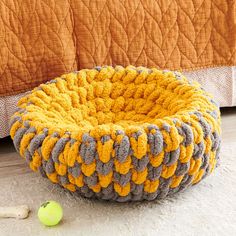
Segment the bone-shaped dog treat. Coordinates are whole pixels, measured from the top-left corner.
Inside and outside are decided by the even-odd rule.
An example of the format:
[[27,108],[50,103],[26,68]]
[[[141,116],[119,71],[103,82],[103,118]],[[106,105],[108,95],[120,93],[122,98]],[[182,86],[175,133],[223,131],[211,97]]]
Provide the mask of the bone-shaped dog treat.
[[29,213],[30,210],[28,206],[26,205],[19,205],[21,206],[5,207],[0,207],[0,218],[12,218],[23,219],[27,217]]

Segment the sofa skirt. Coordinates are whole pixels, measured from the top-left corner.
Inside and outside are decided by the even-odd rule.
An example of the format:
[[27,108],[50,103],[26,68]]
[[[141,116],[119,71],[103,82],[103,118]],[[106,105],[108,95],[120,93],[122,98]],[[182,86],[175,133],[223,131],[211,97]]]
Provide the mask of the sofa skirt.
[[[213,94],[215,100],[219,102],[220,107],[227,107],[236,106],[236,66],[229,67],[225,66],[226,67],[219,67],[197,70],[189,72],[182,72],[188,79],[198,81],[202,85],[204,89]],[[24,92],[19,94],[10,96],[0,97],[0,138],[3,138],[9,135],[9,123],[11,115],[16,111],[17,105],[17,101],[26,94]]]

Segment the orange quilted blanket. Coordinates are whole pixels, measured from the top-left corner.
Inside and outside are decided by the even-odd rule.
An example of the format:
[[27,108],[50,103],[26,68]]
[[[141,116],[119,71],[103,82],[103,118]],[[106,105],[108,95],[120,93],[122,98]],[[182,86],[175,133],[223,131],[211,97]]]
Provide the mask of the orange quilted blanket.
[[130,64],[181,70],[191,70],[199,68],[236,64],[236,2],[231,0],[137,0],[19,0],[0,0],[0,96],[15,94],[28,90],[56,76],[68,71],[94,67],[96,65],[126,65]]

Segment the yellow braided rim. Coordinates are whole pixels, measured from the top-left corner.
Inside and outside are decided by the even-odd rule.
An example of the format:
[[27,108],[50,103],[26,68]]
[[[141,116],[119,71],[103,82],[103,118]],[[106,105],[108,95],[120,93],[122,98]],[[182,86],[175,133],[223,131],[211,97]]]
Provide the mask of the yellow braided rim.
[[129,66],[125,68],[118,66],[114,68],[110,66],[105,66],[92,69],[84,69],[77,72],[66,74],[36,88],[18,102],[19,109],[12,118],[10,133],[17,151],[25,158],[32,170],[39,170],[42,175],[59,184],[73,192],[77,191],[82,195],[88,197],[95,197],[108,200],[124,201],[163,198],[198,182],[214,169],[218,160],[220,145],[220,115],[219,108],[208,93],[203,90],[197,82],[190,83],[180,72],[163,71],[151,68]]

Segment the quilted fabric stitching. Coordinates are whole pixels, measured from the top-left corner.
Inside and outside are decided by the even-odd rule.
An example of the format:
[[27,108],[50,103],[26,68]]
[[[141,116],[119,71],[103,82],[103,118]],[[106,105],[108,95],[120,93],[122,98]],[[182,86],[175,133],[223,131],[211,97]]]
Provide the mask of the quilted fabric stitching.
[[188,70],[212,66],[231,65],[236,63],[236,45],[235,12],[235,1],[228,1],[208,0],[183,2],[179,0],[172,1],[168,0],[162,2],[155,0],[146,1],[142,0],[129,1],[125,0],[80,1],[76,0],[64,1],[31,1],[29,5],[26,1],[20,2],[1,0],[0,3],[3,13],[0,18],[0,55],[1,60],[0,69],[0,96],[13,94],[27,90],[60,74],[68,71],[94,67],[95,65],[110,64],[154,66],[161,68]]

